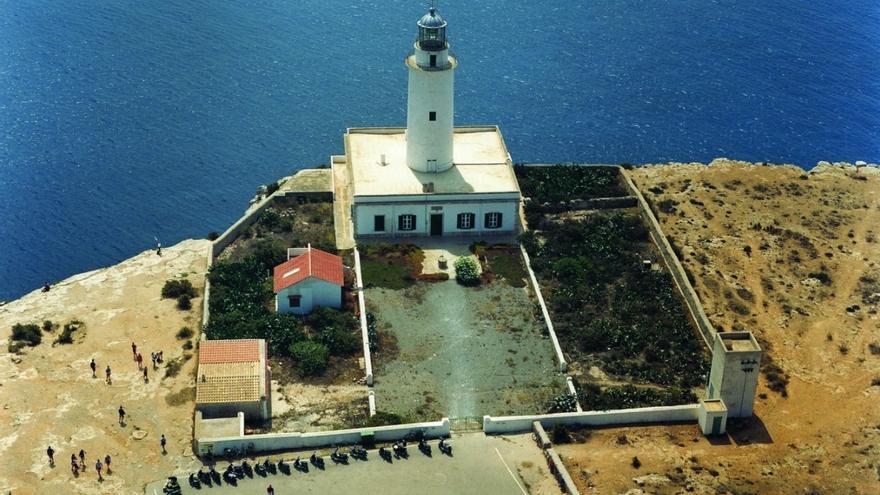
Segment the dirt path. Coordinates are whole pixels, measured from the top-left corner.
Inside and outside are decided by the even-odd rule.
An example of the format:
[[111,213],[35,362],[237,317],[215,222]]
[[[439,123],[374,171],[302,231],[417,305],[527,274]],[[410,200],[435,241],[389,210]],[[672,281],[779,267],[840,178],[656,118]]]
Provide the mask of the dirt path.
[[[749,329],[763,342],[769,357],[788,375],[787,398],[769,389],[765,374],[760,380],[755,421],[730,425],[733,434],[725,440],[706,441],[694,426],[611,429],[594,431],[586,443],[561,448],[585,493],[622,493],[634,488],[649,493],[679,493],[684,487],[695,493],[877,493],[880,482],[880,387],[871,384],[880,377],[880,357],[870,350],[870,343],[880,343],[879,299],[870,300],[864,277],[880,280],[880,173],[863,170],[856,176],[854,168],[827,166],[808,174],[794,167],[761,166],[718,160],[708,167],[698,164],[640,168],[629,172],[640,188],[659,209],[664,230],[683,255],[683,262],[696,282],[695,287],[714,326],[720,330]],[[630,464],[636,455],[642,464],[638,470]]]
[[[192,382],[194,359],[190,359],[175,378],[162,378],[165,369],[149,370],[149,381],[145,383],[132,357],[131,342],[135,342],[149,365],[151,351],[163,350],[166,364],[185,353],[175,335],[183,325],[199,330],[201,298],[194,298],[192,311],[178,311],[173,300],[161,300],[161,288],[166,280],[184,275],[201,291],[204,279],[208,241],[192,240],[164,249],[161,257],[150,250],[112,267],[74,276],[54,286],[48,294],[35,291],[0,308],[0,403],[0,451],[4,460],[0,465],[0,493],[81,493],[142,494],[145,484],[191,462]],[[47,319],[62,325],[76,318],[84,323],[84,329],[74,334],[74,344],[52,346],[61,329],[43,333],[43,342],[19,356],[6,353],[11,325],[18,323],[41,323]],[[70,454],[85,449],[87,471],[76,480],[70,471]],[[114,471],[98,484],[94,463],[109,453]],[[55,449],[56,467],[49,468],[45,451],[49,444]],[[168,438],[168,455],[162,456],[157,439],[163,432]],[[123,404],[127,413],[125,427],[117,424],[117,408]],[[113,385],[104,384],[103,371],[108,364],[112,370]],[[92,378],[88,363],[93,357],[98,365],[98,378]],[[178,406],[170,406],[165,398],[176,392]]]

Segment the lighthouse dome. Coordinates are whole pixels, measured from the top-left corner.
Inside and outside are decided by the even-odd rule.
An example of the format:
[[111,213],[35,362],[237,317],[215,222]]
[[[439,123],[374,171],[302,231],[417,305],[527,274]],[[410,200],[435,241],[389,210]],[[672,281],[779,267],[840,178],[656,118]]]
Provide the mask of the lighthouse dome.
[[417,23],[419,30],[418,44],[421,49],[433,51],[442,50],[446,47],[446,35],[445,31],[447,23],[435,8],[431,7],[428,12]]

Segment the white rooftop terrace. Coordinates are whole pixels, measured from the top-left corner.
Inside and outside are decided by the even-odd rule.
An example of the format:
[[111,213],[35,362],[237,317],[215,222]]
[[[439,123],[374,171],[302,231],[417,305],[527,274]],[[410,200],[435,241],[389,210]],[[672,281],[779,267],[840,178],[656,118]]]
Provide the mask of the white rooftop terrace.
[[[406,163],[406,151],[405,128],[350,128],[345,136],[346,156],[351,167],[355,200],[359,196],[388,196],[434,194],[489,193],[519,193],[519,187],[510,162],[510,157],[499,129],[495,126],[459,127],[454,129],[453,152],[454,167],[439,173],[420,173],[409,168]],[[424,184],[433,183],[433,193],[426,193]],[[382,154],[386,158],[383,165]]]

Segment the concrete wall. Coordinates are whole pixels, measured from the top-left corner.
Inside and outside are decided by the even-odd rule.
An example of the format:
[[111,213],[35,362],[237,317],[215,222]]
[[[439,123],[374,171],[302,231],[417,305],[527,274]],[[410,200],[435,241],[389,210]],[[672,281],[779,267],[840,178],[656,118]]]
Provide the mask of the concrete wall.
[[260,423],[262,420],[263,401],[256,401],[252,402],[229,403],[215,404],[196,404],[196,409],[201,412],[204,419],[209,419],[235,417],[239,412],[244,413],[245,420],[250,423]]
[[520,244],[520,249],[534,290],[539,303],[546,326],[554,348],[558,363],[559,371],[564,372],[567,370],[567,363],[562,352],[558,339],[555,333],[550,315],[542,295],[539,284],[530,264],[530,259],[525,249]]
[[[276,296],[276,312],[281,313],[290,313],[298,315],[308,314],[316,307],[329,307],[339,309],[342,305],[342,287],[329,282],[314,278],[309,278],[280,291]],[[289,305],[289,296],[301,295],[300,307],[294,308]]]
[[716,332],[709,320],[689,280],[683,267],[671,247],[657,220],[644,197],[622,167],[620,171],[625,183],[632,193],[638,199],[640,214],[648,227],[651,235],[685,302],[690,314],[691,319],[698,329],[708,349],[712,350],[712,343]]
[[[431,214],[443,214],[443,235],[470,235],[509,234],[518,230],[518,220],[517,215],[518,201],[473,200],[468,202],[446,201],[438,197],[431,197],[434,201],[407,203],[358,203],[353,206],[353,220],[356,236],[400,236],[429,235]],[[416,215],[415,229],[411,231],[402,231],[398,229],[398,217],[404,214]],[[485,213],[498,212],[502,214],[502,222],[500,228],[490,229],[485,227]],[[458,229],[458,213],[474,213],[474,227],[470,229]],[[374,230],[374,219],[376,215],[385,215],[385,232]]]
[[196,438],[195,443],[195,452],[200,455],[206,454],[210,449],[215,455],[222,455],[225,448],[249,450],[254,453],[313,448],[360,443],[362,433],[373,433],[377,442],[399,441],[416,432],[422,432],[427,438],[437,438],[441,436],[449,436],[450,432],[449,418],[444,418],[440,421],[432,422],[330,431],[326,432],[290,433],[264,434],[217,438]]
[[[369,340],[365,306],[364,285],[362,280],[360,256],[357,248],[355,246],[354,253],[356,280],[356,289],[358,297],[359,318],[361,327],[366,379],[366,383],[369,387],[373,385],[373,374],[371,362],[371,352],[369,346]],[[370,411],[370,416],[375,415],[375,399],[372,391],[370,391],[371,404]]]
[[532,430],[532,422],[539,421],[544,428],[551,428],[558,424],[573,426],[596,426],[630,424],[681,422],[697,422],[699,404],[690,404],[686,405],[652,407],[631,409],[602,411],[593,411],[521,416],[509,416],[499,417],[483,416],[483,429],[486,434],[520,433]]

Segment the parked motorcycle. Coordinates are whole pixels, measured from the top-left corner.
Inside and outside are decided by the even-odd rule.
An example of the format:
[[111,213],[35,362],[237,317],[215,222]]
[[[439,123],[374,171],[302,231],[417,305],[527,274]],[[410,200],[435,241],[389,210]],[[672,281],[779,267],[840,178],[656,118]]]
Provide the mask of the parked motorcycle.
[[367,460],[367,450],[359,445],[354,445],[350,450],[349,455],[353,458],[361,460]]
[[380,458],[381,458],[387,462],[391,463],[392,461],[392,454],[388,450],[383,447],[380,447],[379,452],[378,451]]
[[251,465],[250,465],[246,460],[242,462],[241,467],[244,474],[249,478],[253,478],[254,472],[254,471]]
[[348,460],[348,454],[339,452],[339,448],[337,447],[330,456],[334,463],[338,464],[342,463],[343,464],[347,464]]
[[221,476],[219,472],[212,466],[209,471],[209,475],[215,485],[220,485],[221,483]]
[[428,443],[424,438],[420,438],[418,442],[418,449],[425,455],[431,458],[432,452],[431,446]]
[[275,463],[273,462],[268,458],[264,461],[263,465],[264,469],[270,474],[277,474],[277,469]]
[[451,444],[446,442],[446,439],[441,437],[438,447],[441,452],[445,455],[450,456],[452,456],[452,446]]

